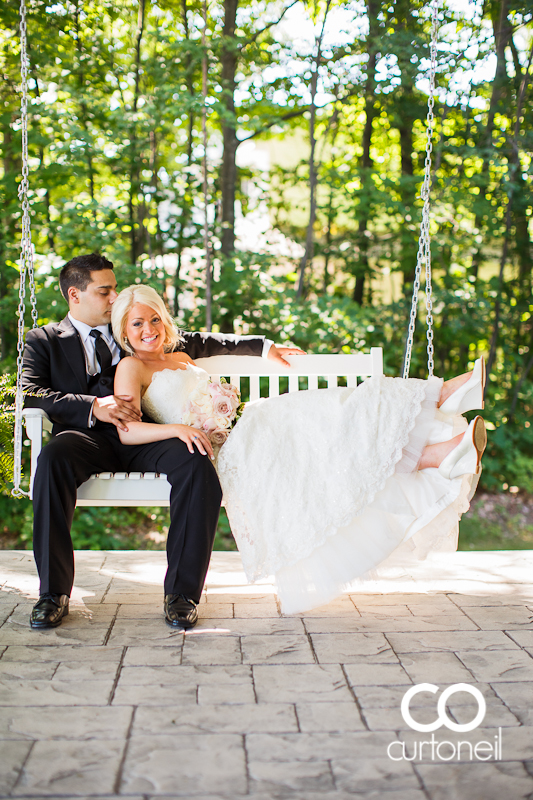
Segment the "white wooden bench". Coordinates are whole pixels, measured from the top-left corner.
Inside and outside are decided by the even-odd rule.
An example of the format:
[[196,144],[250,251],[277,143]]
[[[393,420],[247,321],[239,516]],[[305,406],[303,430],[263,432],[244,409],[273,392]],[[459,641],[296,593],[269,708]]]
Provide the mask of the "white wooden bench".
[[[285,391],[293,392],[303,389],[317,389],[326,384],[328,388],[344,385],[356,387],[358,378],[383,374],[383,357],[382,348],[371,348],[370,354],[310,355],[288,357],[292,367],[286,368],[266,359],[240,356],[220,356],[204,359],[197,359],[196,364],[206,370],[214,380],[225,377],[240,389],[243,401],[255,400],[262,396],[273,397]],[[77,506],[169,506],[170,486],[164,474],[148,473],[118,473],[104,472],[93,476],[78,488]],[[37,460],[43,445],[43,431],[51,431],[53,425],[43,410],[31,408],[23,411],[27,435],[31,443],[31,470],[30,493],[32,490]]]

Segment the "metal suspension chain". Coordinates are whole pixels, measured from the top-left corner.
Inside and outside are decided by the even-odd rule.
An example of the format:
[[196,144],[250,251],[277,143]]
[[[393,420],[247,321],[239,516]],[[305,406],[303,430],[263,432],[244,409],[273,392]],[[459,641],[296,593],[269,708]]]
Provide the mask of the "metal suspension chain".
[[27,111],[28,101],[28,74],[29,62],[27,50],[26,1],[21,0],[20,7],[21,88],[21,125],[22,147],[22,176],[18,191],[22,212],[22,224],[19,289],[17,359],[17,374],[15,404],[14,447],[14,474],[12,495],[17,497],[30,495],[21,489],[22,417],[23,400],[22,381],[22,374],[24,343],[24,326],[26,283],[28,278],[30,293],[32,327],[36,328],[38,320],[34,276],[34,263],[31,236],[31,223],[29,199],[28,117]]
[[416,322],[422,265],[425,264],[426,290],[426,312],[428,367],[428,373],[431,377],[434,372],[434,365],[432,283],[430,237],[430,198],[434,119],[435,83],[437,52],[438,12],[439,0],[433,0],[432,9],[432,22],[430,52],[430,80],[426,134],[426,152],[423,181],[420,195],[424,202],[418,247],[412,302],[402,378],[408,378],[412,352]]

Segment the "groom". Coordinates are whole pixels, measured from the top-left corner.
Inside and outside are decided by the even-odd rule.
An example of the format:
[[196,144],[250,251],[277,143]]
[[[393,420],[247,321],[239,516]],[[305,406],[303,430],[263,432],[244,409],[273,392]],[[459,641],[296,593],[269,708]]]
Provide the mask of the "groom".
[[[39,455],[33,489],[34,523],[34,553],[40,580],[40,596],[31,613],[30,623],[33,628],[56,628],[68,613],[70,595],[74,579],[74,559],[70,532],[76,501],[77,488],[94,473],[122,471],[155,472],[166,474],[171,487],[170,504],[170,524],[167,543],[168,568],[164,584],[164,610],[166,622],[176,627],[191,628],[197,623],[197,608],[208,567],[220,508],[221,492],[217,476],[211,461],[196,450],[191,454],[182,440],[174,439],[141,445],[122,445],[116,428],[127,429],[127,425],[141,416],[130,397],[113,395],[114,374],[117,362],[124,356],[110,333],[111,308],[117,293],[113,264],[102,255],[89,254],[73,258],[62,268],[59,279],[61,291],[70,306],[66,319],[28,332],[24,356],[23,389],[30,394],[25,405],[43,409],[53,422],[52,438]],[[263,337],[197,333],[185,333],[184,351],[193,358],[225,354],[266,356],[287,365],[283,355],[302,352],[294,348],[277,348]]]

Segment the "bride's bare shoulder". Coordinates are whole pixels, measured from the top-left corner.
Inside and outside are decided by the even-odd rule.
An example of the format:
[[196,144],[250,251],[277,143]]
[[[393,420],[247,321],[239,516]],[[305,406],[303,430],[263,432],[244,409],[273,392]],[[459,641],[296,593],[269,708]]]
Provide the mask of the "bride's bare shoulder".
[[172,362],[180,366],[189,364],[194,365],[195,363],[188,355],[180,351],[176,351],[171,354]]
[[132,356],[126,356],[120,360],[117,366],[117,375],[124,376],[142,375],[142,374],[146,368],[142,361]]

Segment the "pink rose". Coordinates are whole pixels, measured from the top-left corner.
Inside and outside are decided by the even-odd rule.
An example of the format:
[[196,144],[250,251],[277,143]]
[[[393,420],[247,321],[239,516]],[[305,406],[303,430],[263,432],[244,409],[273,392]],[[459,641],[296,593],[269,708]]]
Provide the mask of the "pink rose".
[[213,431],[217,429],[217,423],[213,417],[212,417],[205,419],[205,420],[202,425],[203,430],[207,433],[209,434],[213,432]]
[[228,438],[229,432],[228,430],[221,430],[220,429],[213,431],[210,435],[210,440],[213,445],[218,446],[222,446]]
[[234,397],[236,400],[239,394],[237,389],[234,385],[230,384],[221,384],[221,392],[225,395],[229,397]]
[[219,416],[228,417],[233,417],[235,408],[231,400],[231,398],[220,394],[213,399],[213,406],[214,414]]
[[210,383],[209,386],[209,391],[212,398],[213,398],[222,392],[222,387],[220,383]]

